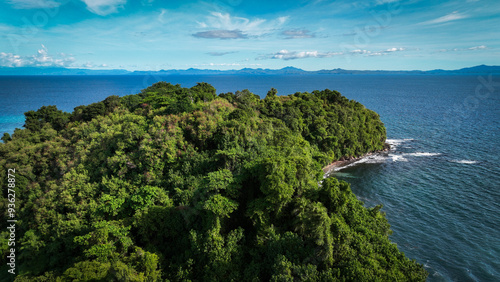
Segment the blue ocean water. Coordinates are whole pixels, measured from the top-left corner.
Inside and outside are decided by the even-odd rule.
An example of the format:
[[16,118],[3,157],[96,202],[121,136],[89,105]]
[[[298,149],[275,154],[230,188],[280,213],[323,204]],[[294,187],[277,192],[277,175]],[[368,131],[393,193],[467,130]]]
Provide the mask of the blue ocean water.
[[334,176],[350,182],[354,193],[369,207],[382,204],[394,232],[391,238],[407,256],[425,265],[430,274],[427,281],[500,281],[500,152],[500,76],[454,75],[318,75],[314,76],[66,76],[36,76],[0,77],[0,135],[4,132],[12,133],[16,127],[23,127],[25,111],[38,109],[41,105],[56,105],[60,109],[71,112],[75,106],[100,101],[110,95],[134,94],[153,83],[160,80],[189,87],[203,81],[214,85],[219,93],[247,89],[263,97],[272,86],[283,95],[296,92],[327,88],[340,91],[344,96],[358,101],[379,114],[387,129],[388,141],[393,147],[389,153],[364,159],[356,164],[333,173]]

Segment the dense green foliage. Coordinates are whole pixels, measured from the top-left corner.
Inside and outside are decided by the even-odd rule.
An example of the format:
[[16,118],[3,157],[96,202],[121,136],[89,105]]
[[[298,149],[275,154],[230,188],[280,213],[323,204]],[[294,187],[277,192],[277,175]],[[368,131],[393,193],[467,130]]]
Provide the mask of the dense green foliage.
[[109,97],[102,102],[77,107],[70,115],[50,106],[26,113],[25,129],[17,129],[12,136],[5,135],[0,146],[0,183],[4,196],[0,203],[2,213],[0,244],[2,280],[14,277],[7,273],[7,168],[16,168],[17,280],[60,281],[156,281],[160,280],[191,281],[423,281],[427,275],[422,266],[406,258],[389,239],[389,225],[379,206],[372,209],[365,208],[350,190],[349,184],[334,178],[323,179],[322,167],[344,156],[357,156],[384,147],[385,129],[377,114],[331,90],[278,96],[273,88],[263,100],[246,90],[217,96],[212,85],[201,83],[189,89],[160,81],[136,95]]

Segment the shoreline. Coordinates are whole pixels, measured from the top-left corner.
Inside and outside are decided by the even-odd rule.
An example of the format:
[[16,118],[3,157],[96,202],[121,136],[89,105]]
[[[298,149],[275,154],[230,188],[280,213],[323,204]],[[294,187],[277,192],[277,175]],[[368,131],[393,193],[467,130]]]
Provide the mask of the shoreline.
[[390,148],[391,148],[389,144],[385,142],[383,150],[382,148],[382,150],[373,151],[358,157],[351,157],[347,158],[343,157],[340,159],[331,163],[326,166],[322,168],[324,175],[325,178],[329,176],[332,172],[337,171],[334,169],[338,168],[340,169],[358,161],[366,157],[368,157],[375,154],[389,152]]

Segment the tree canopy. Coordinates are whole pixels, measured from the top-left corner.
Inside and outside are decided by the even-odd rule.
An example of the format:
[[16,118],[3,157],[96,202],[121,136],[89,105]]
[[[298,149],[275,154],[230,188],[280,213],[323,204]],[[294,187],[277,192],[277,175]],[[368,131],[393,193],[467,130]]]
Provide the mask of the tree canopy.
[[[383,148],[386,136],[385,127],[376,113],[334,91],[327,90],[281,96],[272,88],[264,99],[246,90],[216,95],[215,89],[207,83],[199,83],[190,89],[160,81],[135,95],[107,97],[104,101],[76,108],[72,113],[65,113],[50,105],[27,113],[25,128],[3,136],[0,146],[0,184],[4,196],[0,201],[0,210],[7,211],[7,168],[16,169],[16,240],[17,281],[308,281],[425,281],[427,274],[423,266],[407,258],[389,239],[390,227],[380,207],[366,208],[351,191],[349,184],[331,177],[323,179],[322,167],[343,157],[357,156]],[[1,280],[13,278],[7,271],[8,240],[7,213],[3,212],[0,224]]]

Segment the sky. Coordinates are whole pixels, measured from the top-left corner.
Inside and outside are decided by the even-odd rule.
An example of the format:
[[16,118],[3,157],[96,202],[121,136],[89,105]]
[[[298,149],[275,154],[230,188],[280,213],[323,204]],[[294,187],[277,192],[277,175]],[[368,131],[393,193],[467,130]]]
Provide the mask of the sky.
[[57,67],[99,69],[116,69],[156,71],[163,69],[216,69],[220,70],[250,68],[278,69],[289,66],[310,70],[332,69],[339,68],[355,70],[412,70],[457,69],[483,64],[500,66],[500,1],[496,0],[397,0],[337,1],[315,0],[311,1],[237,0],[194,1],[162,0],[2,0],[0,4],[0,67]]

